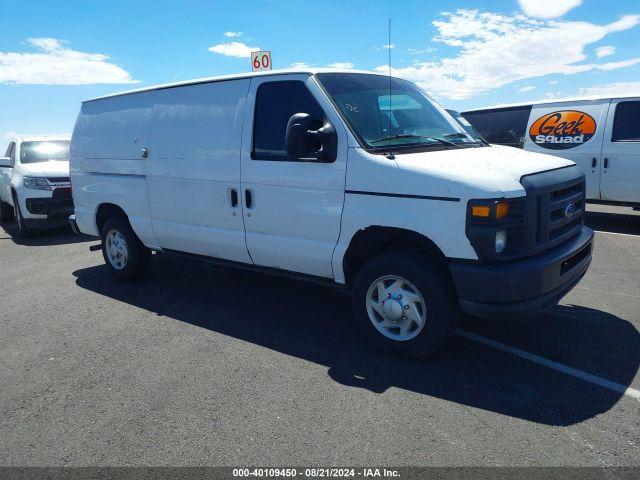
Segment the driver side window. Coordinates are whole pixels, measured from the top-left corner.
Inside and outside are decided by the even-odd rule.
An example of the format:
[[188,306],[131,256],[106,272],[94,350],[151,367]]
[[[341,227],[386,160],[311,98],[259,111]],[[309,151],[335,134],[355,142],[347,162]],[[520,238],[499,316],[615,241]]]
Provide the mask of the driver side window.
[[[288,155],[285,143],[287,124],[291,116],[297,113],[306,113],[315,119],[323,119],[325,115],[322,109],[304,83],[300,81],[277,81],[264,83],[257,90],[254,118],[253,145],[251,159],[256,160],[281,161],[298,161]],[[311,129],[316,129],[322,127],[322,122],[318,121],[311,125]]]

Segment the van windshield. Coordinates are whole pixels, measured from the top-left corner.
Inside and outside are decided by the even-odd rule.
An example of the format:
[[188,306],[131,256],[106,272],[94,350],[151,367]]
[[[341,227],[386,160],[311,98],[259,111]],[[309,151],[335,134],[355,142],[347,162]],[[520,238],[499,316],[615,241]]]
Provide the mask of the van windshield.
[[371,74],[322,73],[315,75],[340,111],[353,132],[368,149],[377,150],[425,147],[438,147],[444,148],[480,145],[480,143],[473,138],[443,109],[414,84],[408,81]]
[[68,161],[69,149],[70,141],[29,141],[27,142],[23,142],[20,147],[20,163],[25,164],[44,162],[52,160],[63,161]]
[[484,139],[480,133],[458,112],[450,109],[445,109],[462,127],[469,135],[475,139],[480,141],[484,141]]

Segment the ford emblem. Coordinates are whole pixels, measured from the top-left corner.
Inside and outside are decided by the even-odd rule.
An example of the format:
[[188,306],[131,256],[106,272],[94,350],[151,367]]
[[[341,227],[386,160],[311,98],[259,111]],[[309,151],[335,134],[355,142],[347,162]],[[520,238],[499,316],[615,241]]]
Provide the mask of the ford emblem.
[[574,203],[571,203],[567,205],[564,210],[564,214],[565,218],[569,218],[573,216],[576,210],[576,207]]

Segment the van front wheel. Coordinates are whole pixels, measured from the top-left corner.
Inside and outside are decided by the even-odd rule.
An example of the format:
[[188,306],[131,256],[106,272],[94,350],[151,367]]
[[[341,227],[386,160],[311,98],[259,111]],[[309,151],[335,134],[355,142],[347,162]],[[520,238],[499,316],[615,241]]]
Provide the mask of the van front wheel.
[[388,352],[416,358],[427,356],[441,348],[454,331],[459,315],[457,303],[451,282],[442,268],[421,254],[409,254],[401,252],[387,252],[370,259],[358,272],[353,284],[352,295],[352,306],[355,319],[361,331],[369,342],[378,348]]
[[109,219],[105,223],[101,232],[102,246],[102,251],[105,262],[115,276],[119,278],[128,280],[138,278],[148,271],[151,261],[151,251],[146,247],[142,243],[133,231],[129,223],[126,219],[119,217]]

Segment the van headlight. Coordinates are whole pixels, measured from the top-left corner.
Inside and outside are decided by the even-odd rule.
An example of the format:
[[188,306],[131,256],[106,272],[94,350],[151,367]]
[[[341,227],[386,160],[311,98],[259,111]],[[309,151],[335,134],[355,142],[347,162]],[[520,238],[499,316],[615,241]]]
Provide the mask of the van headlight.
[[46,178],[42,177],[23,177],[23,186],[28,189],[47,190],[52,190]]
[[518,198],[480,199],[469,200],[467,207],[466,234],[480,261],[488,263],[511,260],[524,257],[525,251],[525,229],[526,225],[525,212],[525,197]]
[[507,231],[503,229],[499,229],[496,231],[495,240],[495,249],[496,253],[500,253],[505,250],[507,243]]

